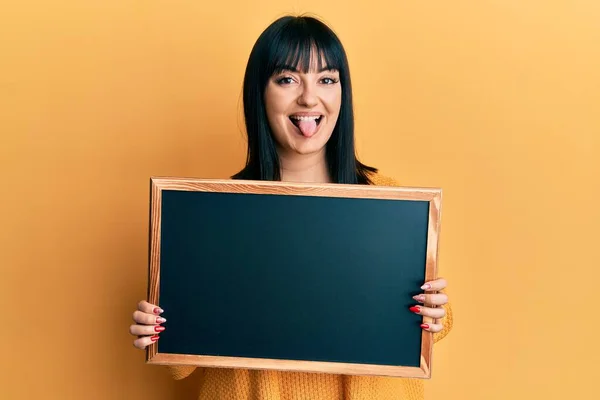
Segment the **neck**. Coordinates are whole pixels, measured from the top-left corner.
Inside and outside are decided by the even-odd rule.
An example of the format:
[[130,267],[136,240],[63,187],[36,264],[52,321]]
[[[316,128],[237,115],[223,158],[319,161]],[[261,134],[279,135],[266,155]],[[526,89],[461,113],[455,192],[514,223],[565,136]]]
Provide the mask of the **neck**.
[[292,154],[279,154],[281,169],[281,180],[285,182],[318,183],[327,183],[331,182],[325,156],[325,150],[318,153],[306,155]]

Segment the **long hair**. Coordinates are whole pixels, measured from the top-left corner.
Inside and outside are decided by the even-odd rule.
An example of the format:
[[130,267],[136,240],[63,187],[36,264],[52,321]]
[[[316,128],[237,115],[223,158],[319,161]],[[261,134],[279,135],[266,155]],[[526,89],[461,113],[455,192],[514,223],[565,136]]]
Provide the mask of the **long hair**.
[[272,23],[258,38],[250,54],[245,73],[243,87],[243,99],[245,123],[248,143],[245,167],[231,178],[238,179],[267,180],[280,180],[280,164],[275,142],[267,118],[264,100],[264,92],[269,79],[275,74],[289,66],[295,67],[298,71],[307,72],[311,64],[311,55],[316,55],[319,70],[323,60],[327,67],[338,70],[342,90],[341,109],[331,137],[326,145],[326,157],[330,177],[334,183],[370,184],[369,173],[377,172],[376,168],[370,167],[361,163],[356,156],[354,132],[354,118],[351,81],[347,57],[341,42],[335,33],[326,25],[314,17],[304,16],[285,16]]

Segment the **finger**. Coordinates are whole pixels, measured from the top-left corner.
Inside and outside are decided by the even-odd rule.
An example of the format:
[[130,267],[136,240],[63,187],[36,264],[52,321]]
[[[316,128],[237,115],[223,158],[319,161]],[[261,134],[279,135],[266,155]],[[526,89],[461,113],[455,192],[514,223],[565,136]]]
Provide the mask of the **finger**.
[[152,336],[164,331],[166,327],[158,325],[153,326],[151,325],[130,325],[130,334],[136,336]]
[[432,308],[420,306],[414,306],[409,309],[413,312],[413,313],[434,319],[439,319],[443,318],[446,314],[446,312],[444,308]]
[[138,303],[138,310],[145,313],[150,314],[160,315],[165,311],[161,309],[161,308],[148,302],[144,300],[143,300]]
[[414,300],[424,304],[435,305],[443,305],[448,303],[448,296],[444,293],[438,293],[434,294],[420,294],[412,297]]
[[427,331],[434,333],[440,332],[442,330],[443,326],[440,324],[421,324],[421,328]]
[[423,290],[428,290],[437,291],[442,290],[446,288],[447,284],[446,280],[443,278],[438,278],[438,279],[426,282],[424,284],[421,288]]
[[153,314],[150,314],[142,312],[138,310],[133,313],[133,320],[138,324],[148,325],[159,324],[166,322],[166,319],[163,317],[157,316]]
[[159,339],[159,335],[154,335],[152,336],[144,336],[137,339],[133,342],[134,347],[138,348],[139,349],[143,349],[155,342]]

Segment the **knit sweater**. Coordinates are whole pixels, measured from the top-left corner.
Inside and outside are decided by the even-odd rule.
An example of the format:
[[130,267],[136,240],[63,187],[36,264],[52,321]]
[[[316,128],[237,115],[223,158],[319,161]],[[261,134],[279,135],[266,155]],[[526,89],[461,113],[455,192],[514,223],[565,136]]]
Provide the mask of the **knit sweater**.
[[[320,373],[289,372],[285,371],[217,368],[186,366],[166,366],[174,379],[197,379],[198,400],[366,400],[424,400],[424,383],[422,379],[370,376],[351,376]],[[449,304],[443,306],[447,314],[442,320],[443,330],[434,334],[434,344],[445,337],[453,327],[452,310]],[[371,178],[374,185],[387,186],[400,186],[394,180],[379,174],[374,174]]]

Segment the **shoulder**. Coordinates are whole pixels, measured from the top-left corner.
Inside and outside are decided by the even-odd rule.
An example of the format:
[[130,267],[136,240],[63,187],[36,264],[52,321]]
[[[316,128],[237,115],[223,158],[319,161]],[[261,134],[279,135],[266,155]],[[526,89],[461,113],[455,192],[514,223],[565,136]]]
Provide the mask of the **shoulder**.
[[376,173],[369,174],[369,178],[371,181],[372,185],[381,186],[401,186],[399,182],[395,179],[389,176],[382,174],[379,172],[374,172]]

